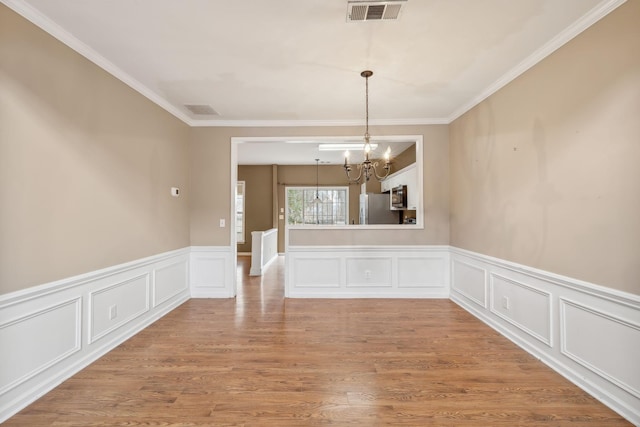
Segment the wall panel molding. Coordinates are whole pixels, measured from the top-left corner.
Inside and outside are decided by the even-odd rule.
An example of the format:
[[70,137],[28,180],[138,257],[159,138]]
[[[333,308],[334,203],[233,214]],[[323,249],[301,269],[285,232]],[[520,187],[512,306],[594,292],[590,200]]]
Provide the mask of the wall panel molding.
[[[187,269],[189,257],[189,248],[164,253],[0,296],[0,340],[2,347],[0,360],[0,423],[19,411],[100,357],[181,304],[189,298]],[[170,290],[159,292],[160,299],[154,301],[151,290],[155,288],[165,289],[171,281]]]
[[[81,298],[77,297],[70,300],[52,305],[0,324],[0,339],[3,349],[10,349],[0,353],[0,364],[3,368],[0,372],[0,397],[68,357],[81,350]],[[30,336],[48,328],[51,324],[57,325],[61,331],[57,334],[49,334],[42,337],[39,341],[24,338]],[[30,356],[24,360],[25,355]]]
[[236,264],[235,253],[231,247],[217,246],[192,246],[190,250],[189,277],[189,283],[190,293],[192,298],[231,298],[235,296],[235,268]]
[[[630,294],[449,246],[360,246],[320,247],[290,246],[285,261],[285,290],[287,297],[304,298],[449,298],[636,425],[640,425],[640,357],[640,296]],[[235,295],[235,252],[232,247],[188,247],[59,281],[0,296],[0,340],[12,350],[0,354],[0,423],[191,297],[226,298]],[[53,331],[57,334],[55,342],[46,341]]]
[[150,310],[150,274],[146,272],[142,274],[109,284],[89,293],[88,304],[89,321],[87,325],[88,333],[88,344],[92,343],[107,335],[116,329]]
[[449,247],[437,246],[322,246],[314,247],[289,245],[287,254],[285,277],[285,296],[293,298],[447,298],[449,294]]
[[552,304],[551,293],[530,285],[508,278],[496,273],[490,273],[490,311],[534,338],[552,348],[553,335],[552,330]]
[[[616,384],[640,400],[640,352],[636,346],[634,351],[633,343],[640,343],[640,324],[622,318],[599,309],[587,306],[564,298],[560,298],[560,316],[561,350],[562,354],[572,359],[584,367]],[[589,330],[590,340],[579,340],[580,331]]]
[[[640,425],[640,361],[640,296],[630,294],[507,261],[451,247],[451,299],[465,309],[584,390],[636,425]],[[470,299],[469,289],[478,289],[481,281],[480,273],[485,270],[489,281],[489,305],[483,307],[474,293]],[[467,271],[461,271],[460,266],[473,266]]]
[[185,258],[178,261],[164,264],[155,269],[153,273],[153,286],[152,290],[153,294],[152,299],[153,307],[160,305],[181,293],[188,290],[189,284],[189,260]]
[[487,308],[487,272],[485,268],[453,257],[452,261],[451,272],[452,281],[451,285],[453,290],[483,308]]

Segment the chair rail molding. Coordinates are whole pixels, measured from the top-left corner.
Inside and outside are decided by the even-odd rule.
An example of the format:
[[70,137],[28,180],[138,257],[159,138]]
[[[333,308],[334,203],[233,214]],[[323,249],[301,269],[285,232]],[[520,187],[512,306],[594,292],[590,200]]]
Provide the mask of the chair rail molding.
[[0,422],[1,423],[61,383],[158,319],[189,299],[189,248],[183,248],[15,292],[0,296],[0,340],[3,349],[0,353]]
[[[289,246],[285,258],[285,298],[448,298],[636,425],[640,425],[640,324],[640,296],[627,293],[450,246]],[[191,246],[0,296],[0,341],[4,350],[0,354],[0,423],[19,411],[97,359],[190,298],[229,298],[235,295],[235,246]]]
[[636,425],[640,425],[640,327],[640,296],[627,293],[465,250],[454,247],[450,249],[451,261],[451,299],[535,357]]

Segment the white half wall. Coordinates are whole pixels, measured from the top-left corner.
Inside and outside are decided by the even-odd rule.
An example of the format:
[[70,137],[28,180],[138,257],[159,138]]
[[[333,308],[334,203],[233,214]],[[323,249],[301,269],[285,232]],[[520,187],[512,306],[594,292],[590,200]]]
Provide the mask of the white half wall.
[[285,296],[292,298],[449,298],[449,247],[435,246],[290,246],[287,253],[285,277]]
[[596,398],[636,425],[640,425],[640,297],[460,249],[451,248],[451,299]]
[[0,296],[0,423],[43,395],[77,372],[176,307],[189,299],[189,248],[169,252],[12,293]]
[[254,231],[251,233],[252,237],[252,244],[251,261],[250,276],[261,276],[270,263],[276,259],[278,255],[277,249],[278,239],[278,228],[274,228],[266,231]]

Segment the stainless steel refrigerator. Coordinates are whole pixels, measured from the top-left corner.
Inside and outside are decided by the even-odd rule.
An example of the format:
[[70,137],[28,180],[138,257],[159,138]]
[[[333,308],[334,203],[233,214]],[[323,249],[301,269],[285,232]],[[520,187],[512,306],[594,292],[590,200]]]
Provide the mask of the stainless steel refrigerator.
[[390,194],[365,193],[367,194],[360,194],[360,224],[399,224],[399,211],[392,211],[390,208]]

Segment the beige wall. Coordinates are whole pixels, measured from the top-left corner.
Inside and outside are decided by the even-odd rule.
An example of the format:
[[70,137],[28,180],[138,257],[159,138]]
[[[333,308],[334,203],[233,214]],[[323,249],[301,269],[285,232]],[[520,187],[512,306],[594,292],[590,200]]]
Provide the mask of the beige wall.
[[[0,294],[17,290],[189,245],[188,127],[122,83],[0,4]],[[183,192],[180,198],[170,197],[170,186],[179,186]]]
[[415,144],[405,150],[393,159],[392,173],[397,172],[412,164],[416,162],[416,151]]
[[273,209],[272,166],[255,165],[251,166],[246,165],[244,166],[238,166],[237,177],[238,181],[245,181],[245,243],[237,246],[238,252],[251,252],[251,231],[265,231],[271,229],[273,224]]
[[640,1],[629,1],[503,89],[451,124],[451,245],[640,295],[640,24]]
[[[191,160],[191,240],[193,245],[230,245],[229,229],[218,227],[219,218],[229,219],[231,195],[230,169],[231,137],[346,136],[359,136],[363,131],[362,127],[343,127],[235,128],[192,128],[190,152]],[[386,230],[297,231],[291,235],[296,244],[336,244],[340,245],[365,244],[449,244],[449,168],[448,126],[443,125],[419,126],[377,126],[370,129],[371,135],[423,135],[424,141],[423,157],[424,167],[424,229],[392,231]]]
[[[424,134],[424,229],[395,231],[375,230],[297,230],[290,236],[294,244],[450,244],[618,289],[640,294],[640,167],[640,54],[640,1],[629,1],[538,65],[450,125],[371,127],[372,135]],[[111,76],[4,7],[0,6],[0,233],[0,294],[189,245],[230,245],[229,227],[218,227],[220,217],[231,223],[231,136],[361,136],[362,127],[226,128],[191,128],[187,126]],[[170,186],[182,188],[181,198],[169,197]]]

